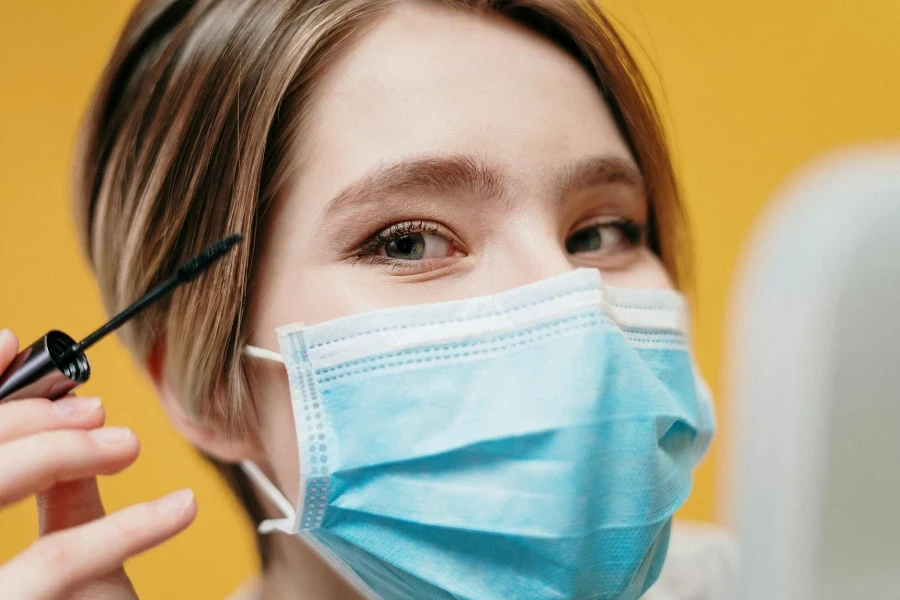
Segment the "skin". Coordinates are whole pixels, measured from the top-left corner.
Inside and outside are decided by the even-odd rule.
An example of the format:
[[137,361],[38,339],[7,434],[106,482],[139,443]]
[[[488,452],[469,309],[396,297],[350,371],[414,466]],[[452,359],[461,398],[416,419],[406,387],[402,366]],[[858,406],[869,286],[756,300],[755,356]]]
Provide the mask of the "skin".
[[[294,322],[315,323],[373,309],[492,294],[581,267],[599,268],[607,284],[619,287],[672,287],[662,264],[644,244],[648,205],[638,168],[594,82],[574,59],[544,39],[512,23],[423,4],[401,5],[350,45],[321,81],[311,107],[309,128],[295,151],[299,167],[288,189],[268,213],[258,265],[250,343],[278,351],[274,327]],[[159,368],[161,356],[152,356],[148,365],[167,413],[184,436],[205,451],[226,461],[254,459],[295,505],[299,490],[298,454],[286,375],[280,364],[258,362],[262,412],[260,425],[245,438],[230,437],[215,425],[190,422]],[[271,563],[258,584],[263,598],[354,598],[354,592],[295,537],[275,535]],[[133,436],[115,452],[83,440],[83,432],[102,425],[101,410],[67,422],[71,435],[79,436],[85,465],[70,466],[48,450],[47,464],[30,466],[29,484],[0,482],[0,499],[48,490],[59,480],[121,470],[135,460],[138,445]],[[137,533],[99,538],[93,548],[107,548],[113,559],[82,566],[65,581],[87,581],[119,566],[127,556],[166,539],[188,524],[196,509],[192,500],[179,511],[151,515]],[[45,551],[28,551],[0,569],[0,589],[6,589],[4,577],[39,585],[35,569],[47,564]],[[97,513],[96,487],[80,492]],[[59,530],[85,520],[52,517]],[[33,411],[54,412],[47,402],[35,399]],[[63,423],[57,419],[25,419],[21,423]],[[15,444],[0,437],[0,455]],[[132,597],[124,586],[109,598]],[[9,428],[10,415],[0,413],[0,426]],[[63,597],[49,592],[15,597]],[[262,498],[270,517],[282,516]],[[15,433],[15,440],[39,433]],[[59,515],[45,503],[44,514]],[[103,519],[86,527],[102,527]]]
[[[139,454],[139,441],[130,429],[104,426],[105,413],[99,399],[72,396],[53,402],[37,398],[0,403],[0,461],[6,466],[0,473],[0,508],[32,495],[37,496],[41,538],[0,568],[0,587],[5,597],[33,600],[106,598],[133,599],[136,595],[122,568],[124,560],[175,536],[192,522],[198,510],[190,490],[182,490],[159,500],[135,505],[106,516],[98,492],[96,476],[115,474],[130,466]],[[0,332],[0,372],[5,370],[17,353],[18,343],[14,333],[4,330]]]
[[[611,226],[600,231],[610,241],[601,252],[570,254],[565,241],[577,231],[600,222],[628,220],[646,224],[648,209],[644,187],[601,176],[585,178],[562,194],[559,183],[583,165],[608,162],[637,174],[638,168],[592,80],[575,60],[542,38],[507,22],[424,5],[407,6],[393,13],[357,43],[325,78],[312,108],[311,128],[297,152],[301,165],[291,188],[272,211],[260,265],[252,344],[278,351],[274,327],[293,322],[312,324],[366,310],[497,293],[582,266],[600,268],[607,284],[623,287],[672,287],[661,263],[643,244],[615,243],[623,237]],[[298,456],[289,397],[284,370],[279,365],[260,363],[267,404],[257,448],[248,448],[292,503],[298,498]],[[276,536],[273,567],[263,576],[264,597],[346,598],[351,596],[304,546],[287,536]],[[463,156],[495,174],[494,186],[468,186],[474,189],[430,189],[426,186],[380,191],[368,173],[407,161],[442,161]],[[354,257],[354,251],[371,235],[394,224],[413,221],[435,222],[453,243],[427,238],[437,258],[403,264]],[[363,194],[351,207],[333,208],[334,197],[346,198],[360,180]]]

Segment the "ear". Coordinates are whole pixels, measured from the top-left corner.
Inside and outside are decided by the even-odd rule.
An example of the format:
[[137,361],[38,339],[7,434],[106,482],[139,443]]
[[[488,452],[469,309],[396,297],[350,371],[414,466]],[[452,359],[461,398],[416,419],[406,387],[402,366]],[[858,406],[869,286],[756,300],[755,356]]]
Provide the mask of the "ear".
[[186,414],[181,403],[167,382],[164,371],[164,344],[162,340],[156,340],[146,362],[147,369],[163,407],[170,421],[183,437],[207,454],[225,463],[236,463],[245,459],[260,460],[263,453],[254,431],[248,431],[242,436],[228,435],[224,428],[214,423],[196,422]]

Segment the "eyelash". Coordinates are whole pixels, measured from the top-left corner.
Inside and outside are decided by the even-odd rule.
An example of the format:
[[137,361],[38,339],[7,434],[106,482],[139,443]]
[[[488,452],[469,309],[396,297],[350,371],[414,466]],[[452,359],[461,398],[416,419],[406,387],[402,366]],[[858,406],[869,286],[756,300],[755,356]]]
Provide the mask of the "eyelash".
[[360,248],[359,253],[360,256],[370,255],[376,251],[382,246],[392,240],[413,233],[424,233],[447,238],[446,234],[437,226],[433,223],[422,221],[411,221],[393,225],[377,233],[365,241]]
[[455,237],[451,235],[443,228],[432,222],[416,220],[396,224],[380,231],[363,242],[356,255],[356,260],[360,262],[366,262],[389,265],[396,269],[420,268],[422,263],[427,261],[404,261],[381,256],[375,254],[380,248],[392,240],[413,233],[422,233],[437,236],[445,239],[454,246],[459,246]]
[[[414,268],[420,267],[423,261],[402,261],[374,254],[388,242],[412,233],[421,233],[438,236],[443,238],[453,245],[459,246],[456,238],[448,234],[446,230],[432,222],[416,220],[396,224],[380,231],[363,242],[356,253],[356,260],[360,262],[366,262],[389,265],[395,269]],[[637,246],[645,243],[649,227],[629,219],[620,219],[612,221],[600,221],[592,223],[587,223],[573,230],[569,235],[573,235],[578,232],[593,227],[612,227],[620,231],[631,246]]]
[[580,226],[574,230],[568,235],[570,236],[582,230],[594,227],[612,227],[620,231],[625,238],[631,245],[636,246],[645,242],[649,227],[629,219],[619,219],[612,221],[599,221]]

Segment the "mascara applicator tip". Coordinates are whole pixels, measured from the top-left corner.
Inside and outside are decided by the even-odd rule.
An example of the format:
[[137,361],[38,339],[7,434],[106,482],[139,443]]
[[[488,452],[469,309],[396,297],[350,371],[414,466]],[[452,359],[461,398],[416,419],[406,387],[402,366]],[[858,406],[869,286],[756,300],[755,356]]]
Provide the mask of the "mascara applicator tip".
[[195,257],[180,267],[177,272],[177,279],[184,282],[192,280],[198,276],[215,262],[230,251],[232,247],[241,242],[243,238],[240,234],[232,234],[207,248]]
[[[24,389],[55,399],[69,392],[88,379],[90,375],[90,366],[83,352],[91,346],[182,285],[195,279],[231,250],[243,237],[238,234],[232,234],[207,248],[179,268],[176,273],[143,296],[79,342],[75,343],[70,337],[59,331],[52,331],[18,355],[32,361],[19,373],[22,363],[13,368],[0,369],[0,401]],[[38,388],[30,387],[34,381],[39,381],[43,387]],[[20,375],[7,375],[8,371]],[[37,359],[28,359],[32,355]]]

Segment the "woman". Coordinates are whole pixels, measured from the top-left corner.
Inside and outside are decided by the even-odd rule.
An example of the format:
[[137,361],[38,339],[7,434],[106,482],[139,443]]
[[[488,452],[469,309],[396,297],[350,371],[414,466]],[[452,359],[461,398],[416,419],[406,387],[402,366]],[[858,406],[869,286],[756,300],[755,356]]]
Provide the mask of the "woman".
[[[224,264],[125,330],[122,338],[151,377],[173,425],[220,468],[258,527],[263,576],[245,593],[253,598],[638,598],[657,580],[668,548],[672,514],[688,496],[691,470],[705,451],[713,429],[710,400],[695,377],[685,338],[683,300],[671,289],[684,279],[684,224],[671,162],[645,82],[605,15],[590,2],[547,0],[145,0],[137,6],[106,69],[88,116],[78,158],[78,227],[109,311],[130,303],[198,249],[234,231],[246,241]],[[16,474],[0,481],[0,500],[39,493],[46,537],[0,570],[0,587],[21,598],[96,597],[102,587],[118,597],[134,597],[120,566],[125,558],[174,536],[190,523],[197,509],[189,492],[177,492],[158,503],[133,507],[103,519],[93,475],[119,472],[135,459],[138,443],[127,430],[102,428],[103,413],[96,401],[70,398],[52,405],[39,399],[2,406],[0,448],[14,462],[35,446],[43,448]],[[9,334],[0,346],[7,360],[15,348]]]

